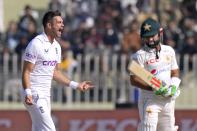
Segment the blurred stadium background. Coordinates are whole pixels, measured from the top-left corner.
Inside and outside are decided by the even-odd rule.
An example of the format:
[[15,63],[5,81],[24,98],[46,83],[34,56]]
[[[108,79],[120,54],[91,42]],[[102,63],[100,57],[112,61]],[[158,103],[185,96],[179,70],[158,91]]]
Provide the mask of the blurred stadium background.
[[181,94],[176,103],[176,115],[177,123],[180,127],[180,131],[197,131],[197,39],[197,0],[32,0],[0,0],[0,84],[0,131],[27,131],[31,130],[31,121],[20,100],[22,57],[24,50],[30,40],[36,35],[42,31],[42,27],[41,22],[43,14],[48,10],[60,10],[63,14],[65,26],[63,35],[59,41],[62,47],[63,54],[62,71],[74,80],[79,81],[87,79],[92,80],[97,87],[85,93],[76,91],[53,82],[52,87],[52,107],[54,120],[58,131],[135,131],[137,126],[138,119],[137,104],[137,99],[140,92],[129,83],[129,75],[126,69],[131,55],[141,47],[139,32],[139,26],[144,19],[150,16],[159,20],[164,30],[164,43],[173,47],[177,54],[177,60],[180,66],[182,83],[181,84]]

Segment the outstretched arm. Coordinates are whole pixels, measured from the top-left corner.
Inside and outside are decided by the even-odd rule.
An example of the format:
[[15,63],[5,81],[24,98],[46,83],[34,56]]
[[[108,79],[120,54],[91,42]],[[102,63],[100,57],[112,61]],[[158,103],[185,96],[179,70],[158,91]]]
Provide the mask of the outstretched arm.
[[74,81],[71,81],[67,76],[63,75],[63,74],[59,68],[59,64],[58,63],[54,71],[53,78],[54,80],[58,82],[71,87],[71,88],[78,89],[82,91],[84,91],[94,87],[93,83],[90,81],[84,81],[79,83]]
[[64,75],[63,74],[59,68],[59,64],[57,64],[54,71],[53,75],[53,79],[58,82],[65,85],[69,86],[70,81],[71,82],[68,78],[69,77],[67,77]]

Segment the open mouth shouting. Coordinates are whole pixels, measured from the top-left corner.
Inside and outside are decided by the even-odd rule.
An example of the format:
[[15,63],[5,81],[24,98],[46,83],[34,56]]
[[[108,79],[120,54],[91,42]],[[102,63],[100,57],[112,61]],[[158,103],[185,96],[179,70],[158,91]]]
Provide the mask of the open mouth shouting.
[[59,30],[57,30],[57,33],[58,37],[61,37],[61,35],[63,32],[63,28],[59,28]]

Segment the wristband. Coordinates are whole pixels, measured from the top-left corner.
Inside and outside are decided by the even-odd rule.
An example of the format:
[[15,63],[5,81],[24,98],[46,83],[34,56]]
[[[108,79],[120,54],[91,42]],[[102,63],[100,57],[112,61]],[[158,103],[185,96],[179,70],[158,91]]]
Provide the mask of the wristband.
[[74,89],[77,89],[79,85],[79,83],[74,81],[70,81],[70,82],[69,86]]
[[179,86],[181,81],[182,80],[177,77],[172,77],[171,80],[171,85],[175,85],[177,89]]
[[26,88],[24,91],[25,96],[30,95],[32,95],[31,90],[30,88]]

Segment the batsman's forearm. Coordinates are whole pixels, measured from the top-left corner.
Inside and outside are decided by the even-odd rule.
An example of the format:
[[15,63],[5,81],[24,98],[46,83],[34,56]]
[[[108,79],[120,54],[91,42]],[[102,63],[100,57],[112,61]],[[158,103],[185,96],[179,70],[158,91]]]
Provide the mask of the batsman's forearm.
[[130,80],[131,84],[139,88],[146,90],[152,91],[152,87],[151,87],[142,80],[136,76],[130,76]]
[[176,70],[171,70],[171,77],[178,77],[179,78],[180,73],[179,69],[174,69]]
[[179,69],[174,69],[176,70],[171,70],[171,80],[170,84],[173,85],[174,85],[178,88],[181,82],[181,79],[179,77]]

